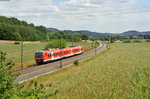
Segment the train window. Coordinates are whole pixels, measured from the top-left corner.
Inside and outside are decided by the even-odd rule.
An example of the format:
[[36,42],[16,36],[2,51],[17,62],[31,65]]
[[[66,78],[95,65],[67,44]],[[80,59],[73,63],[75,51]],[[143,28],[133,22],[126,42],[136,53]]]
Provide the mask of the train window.
[[49,58],[49,53],[48,56]]

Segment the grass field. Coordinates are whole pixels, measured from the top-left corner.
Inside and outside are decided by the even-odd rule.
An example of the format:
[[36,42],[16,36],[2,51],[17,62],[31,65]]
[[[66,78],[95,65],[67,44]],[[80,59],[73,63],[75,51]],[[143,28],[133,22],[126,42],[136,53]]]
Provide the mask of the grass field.
[[[45,98],[50,98],[59,99],[57,98],[66,99],[97,99],[106,98],[129,99],[149,99],[150,97],[150,43],[114,43],[108,51],[104,51],[104,52],[96,56],[84,61],[79,64],[79,66],[71,66],[67,68],[65,68],[47,75],[36,78],[35,80],[48,86],[50,85],[51,87],[47,89],[46,93],[44,94]],[[29,82],[26,83],[29,84]]]
[[[16,64],[14,68],[13,66],[13,70],[20,69],[21,65],[21,45],[15,45],[13,41],[0,41],[0,51],[3,51],[7,53],[7,58],[13,60],[15,63]],[[37,50],[39,50],[44,49],[44,48],[47,43],[48,42],[25,42],[23,46],[23,55],[24,53],[23,57],[24,67],[25,67],[35,64],[34,55]],[[92,45],[91,42],[74,42],[74,45],[83,45],[85,49],[85,51],[89,50],[93,47],[90,46]],[[71,46],[73,44],[71,43],[67,43],[67,46]]]

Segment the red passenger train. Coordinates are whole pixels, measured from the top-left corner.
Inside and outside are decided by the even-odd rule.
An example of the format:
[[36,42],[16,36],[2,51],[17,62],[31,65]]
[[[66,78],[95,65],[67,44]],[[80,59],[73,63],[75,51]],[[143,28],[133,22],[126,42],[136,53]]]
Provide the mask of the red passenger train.
[[55,60],[66,57],[72,56],[78,54],[80,54],[84,52],[83,46],[73,46],[65,48],[58,49],[60,48],[56,49],[50,49],[37,51],[35,54],[35,59],[36,63],[40,64],[41,63],[45,63]]

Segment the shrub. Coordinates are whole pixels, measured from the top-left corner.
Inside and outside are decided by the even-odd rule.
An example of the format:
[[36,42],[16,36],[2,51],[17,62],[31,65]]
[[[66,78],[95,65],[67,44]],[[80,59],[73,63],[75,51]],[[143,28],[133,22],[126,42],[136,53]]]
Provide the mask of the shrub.
[[110,43],[114,43],[113,39],[112,41],[111,39]]
[[150,39],[149,39],[147,40],[146,41],[146,42],[150,42]]
[[[52,48],[60,48],[60,40],[51,40],[45,47],[45,49]],[[63,39],[61,39],[61,47],[66,47],[66,41]]]
[[16,45],[21,44],[19,43],[21,42],[17,41],[13,43]]
[[78,66],[79,65],[79,61],[77,60],[75,60],[74,63],[74,65]]
[[131,43],[131,41],[129,40],[124,40],[123,43]]
[[123,39],[120,39],[120,41],[123,41]]
[[21,84],[17,84],[15,83],[14,85],[14,81],[19,74],[11,74],[13,73],[9,70],[11,70],[13,66],[16,66],[14,65],[16,64],[11,61],[7,59],[6,58],[6,53],[5,53],[1,51],[0,54],[0,99],[23,99],[27,98],[28,99],[32,97],[32,99],[42,99],[42,93],[46,92],[44,91],[45,89],[44,85],[40,84],[40,86],[38,86],[38,82],[33,80],[31,81],[31,85],[34,84],[34,88],[26,89],[28,90],[23,90],[24,87],[26,83],[19,85]]
[[133,43],[141,43],[143,41],[139,40],[134,40]]

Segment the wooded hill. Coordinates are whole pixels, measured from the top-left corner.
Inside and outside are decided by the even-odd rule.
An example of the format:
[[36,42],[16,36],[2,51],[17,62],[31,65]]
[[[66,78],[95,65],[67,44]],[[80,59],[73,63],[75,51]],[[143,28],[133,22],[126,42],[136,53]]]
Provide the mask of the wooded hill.
[[45,27],[43,26],[34,26],[34,24],[32,23],[29,24],[25,21],[21,21],[16,18],[13,17],[9,18],[8,18],[4,16],[0,16],[0,40],[23,40],[21,39],[29,41],[28,40],[34,41],[32,40],[41,40],[45,37],[46,33],[47,32]]

